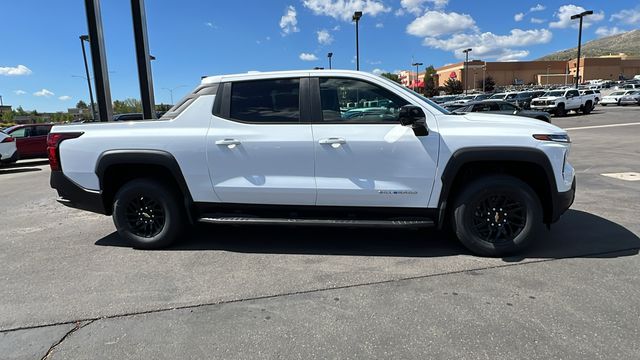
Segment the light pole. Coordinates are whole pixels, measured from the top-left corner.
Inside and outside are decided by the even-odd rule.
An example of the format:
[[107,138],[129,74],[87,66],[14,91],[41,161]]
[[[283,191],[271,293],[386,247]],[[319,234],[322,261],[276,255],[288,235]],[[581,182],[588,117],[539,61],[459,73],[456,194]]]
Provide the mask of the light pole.
[[423,65],[424,64],[420,62],[411,63],[413,64],[411,65],[416,67],[416,77],[414,85],[414,91],[418,92],[417,91],[418,89],[419,71],[419,66]]
[[95,121],[94,100],[93,97],[93,92],[89,72],[88,65],[84,43],[85,41],[89,42],[89,35],[82,35],[78,37],[80,39],[83,56],[86,75],[86,78],[88,85],[90,99],[90,103],[91,117],[92,121]]
[[329,63],[329,69],[332,69],[332,59],[333,53],[331,52],[330,51],[327,55]]
[[472,50],[472,48],[468,48],[468,49],[463,50],[463,54],[464,52],[466,56],[464,67],[464,77],[465,91],[465,95],[467,95],[468,91],[467,79],[468,77],[468,55]]
[[185,87],[188,85],[181,85],[171,88],[161,88],[170,92],[171,105],[173,106],[174,105],[173,98],[173,91],[179,88]]
[[580,64],[581,42],[581,38],[583,22],[583,17],[594,14],[592,10],[588,10],[583,12],[582,13],[571,16],[571,20],[578,19],[580,19],[579,26],[578,49],[577,59],[576,78],[575,86],[577,90],[579,88],[578,87],[580,79]]
[[549,74],[550,66],[547,66],[547,71],[546,82],[547,88],[549,84]]
[[362,16],[362,11],[355,11],[351,21],[355,21],[356,35],[356,70],[359,71],[359,21]]
[[486,74],[485,76],[486,70],[486,62],[485,60],[483,67],[482,66],[483,72],[483,84],[482,88],[483,93],[485,92],[485,88]]

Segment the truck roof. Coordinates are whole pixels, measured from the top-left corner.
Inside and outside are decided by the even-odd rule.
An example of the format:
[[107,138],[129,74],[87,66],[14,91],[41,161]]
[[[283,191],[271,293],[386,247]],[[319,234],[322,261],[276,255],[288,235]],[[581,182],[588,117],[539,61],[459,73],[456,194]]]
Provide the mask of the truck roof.
[[254,80],[252,79],[265,79],[277,77],[285,77],[289,76],[293,77],[298,76],[345,76],[345,75],[363,78],[374,78],[378,76],[367,72],[351,70],[331,70],[300,70],[278,71],[261,72],[259,71],[250,71],[245,73],[222,75],[206,76],[202,78],[201,83],[203,85],[217,83],[225,81]]

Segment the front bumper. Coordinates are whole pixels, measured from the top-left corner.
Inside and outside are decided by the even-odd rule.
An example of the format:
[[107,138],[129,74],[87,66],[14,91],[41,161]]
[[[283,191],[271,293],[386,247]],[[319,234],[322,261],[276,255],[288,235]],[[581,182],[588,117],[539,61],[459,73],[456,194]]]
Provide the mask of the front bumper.
[[552,105],[547,106],[535,105],[531,105],[530,108],[532,110],[542,111],[549,112],[555,112],[557,108],[555,105],[551,106]]
[[64,175],[62,171],[52,171],[51,174],[50,183],[51,187],[57,190],[59,197],[57,201],[66,206],[79,209],[106,215],[111,214],[105,209],[102,192],[83,188]]
[[573,203],[575,198],[576,186],[576,178],[574,177],[570,190],[563,192],[558,192],[555,197],[553,201],[553,212],[551,222],[556,222],[560,217],[563,214],[568,210]]

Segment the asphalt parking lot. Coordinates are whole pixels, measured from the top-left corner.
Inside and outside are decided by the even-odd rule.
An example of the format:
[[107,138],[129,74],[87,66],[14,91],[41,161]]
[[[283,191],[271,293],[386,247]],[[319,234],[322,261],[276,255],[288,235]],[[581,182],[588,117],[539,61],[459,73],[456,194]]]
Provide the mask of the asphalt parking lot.
[[550,231],[544,231],[533,247],[520,256],[498,259],[473,257],[463,247],[436,231],[200,226],[179,245],[163,251],[139,251],[131,248],[117,236],[110,218],[63,207],[55,202],[55,192],[48,187],[49,167],[44,161],[27,161],[0,169],[0,359],[152,358],[440,358],[477,359],[548,358],[578,359],[593,358],[637,358],[640,353],[640,255],[640,183],[601,174],[640,173],[640,106],[597,108],[591,115],[551,119],[554,124],[568,129],[574,143],[570,159],[577,171],[578,189],[574,205]]

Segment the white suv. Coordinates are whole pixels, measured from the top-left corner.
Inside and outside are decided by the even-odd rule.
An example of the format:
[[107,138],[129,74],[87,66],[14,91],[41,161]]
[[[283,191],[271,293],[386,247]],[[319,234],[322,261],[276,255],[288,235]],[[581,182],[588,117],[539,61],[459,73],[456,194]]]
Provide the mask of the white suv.
[[146,121],[55,126],[49,137],[51,183],[66,205],[113,216],[118,233],[138,248],[155,248],[169,245],[180,237],[185,226],[194,222],[234,224],[279,224],[325,226],[452,227],[462,243],[477,254],[498,256],[520,250],[532,241],[536,230],[544,223],[551,224],[572,204],[575,190],[574,170],[567,160],[571,143],[565,130],[538,120],[501,115],[474,113],[455,116],[424,97],[382,77],[356,71],[318,70],[242,74],[206,77],[195,90],[157,121]]
[[0,163],[6,163],[15,162],[17,159],[17,151],[15,139],[11,136],[1,131],[0,132]]

